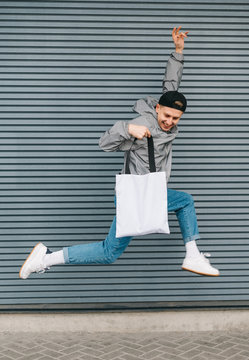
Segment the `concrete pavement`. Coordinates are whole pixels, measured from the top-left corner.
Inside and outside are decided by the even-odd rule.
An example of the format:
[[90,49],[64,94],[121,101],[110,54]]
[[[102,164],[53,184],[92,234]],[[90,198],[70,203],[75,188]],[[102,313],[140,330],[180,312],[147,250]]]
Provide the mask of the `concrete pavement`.
[[152,360],[243,360],[249,360],[249,331],[224,331],[168,332],[135,332],[128,333],[106,332],[96,332],[92,333],[86,332],[49,332],[49,322],[48,325],[48,332],[4,332],[0,333],[0,360],[84,360],[137,360],[141,359]]

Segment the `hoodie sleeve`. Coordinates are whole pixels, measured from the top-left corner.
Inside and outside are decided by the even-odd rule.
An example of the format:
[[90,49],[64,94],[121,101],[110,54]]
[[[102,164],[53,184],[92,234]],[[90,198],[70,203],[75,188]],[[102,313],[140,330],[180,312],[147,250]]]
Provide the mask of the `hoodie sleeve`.
[[173,52],[170,56],[166,67],[163,81],[162,85],[163,89],[162,88],[163,93],[167,92],[168,91],[177,91],[180,85],[182,75],[184,62],[184,55],[176,52]]
[[101,149],[107,152],[121,150],[123,143],[127,141],[128,140],[134,139],[128,132],[128,124],[130,123],[123,121],[118,121],[108,130],[102,135],[99,141],[99,145]]
[[131,124],[142,125],[146,126],[150,129],[150,123],[146,116],[140,116],[128,121],[118,121],[109,129],[102,135],[99,141],[99,145],[101,149],[107,152],[120,151],[125,151],[129,150],[134,142],[135,138],[129,134],[128,129],[128,125]]

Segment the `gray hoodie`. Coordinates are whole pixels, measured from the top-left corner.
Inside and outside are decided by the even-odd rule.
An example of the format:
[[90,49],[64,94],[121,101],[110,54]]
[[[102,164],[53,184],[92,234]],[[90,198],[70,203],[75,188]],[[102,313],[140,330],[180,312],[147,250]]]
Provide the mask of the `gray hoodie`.
[[[153,137],[154,144],[156,171],[166,171],[167,181],[169,180],[171,170],[172,154],[172,142],[177,135],[178,131],[177,126],[174,126],[170,131],[166,132],[161,129],[158,123],[155,107],[159,101],[150,96],[139,100],[134,105],[133,110],[141,116],[139,116],[127,122],[125,121],[118,121],[100,137],[99,146],[105,151],[124,151],[124,166],[129,149],[130,151],[130,172],[133,174],[144,174],[149,173],[149,163],[148,158],[147,137],[140,140],[136,139],[128,133],[128,125],[133,124],[146,126],[150,131]],[[183,55],[175,52],[173,52],[168,61],[165,72],[163,82],[163,93],[167,91],[178,90],[182,75],[184,60]],[[122,173],[124,173],[124,169],[123,167]]]

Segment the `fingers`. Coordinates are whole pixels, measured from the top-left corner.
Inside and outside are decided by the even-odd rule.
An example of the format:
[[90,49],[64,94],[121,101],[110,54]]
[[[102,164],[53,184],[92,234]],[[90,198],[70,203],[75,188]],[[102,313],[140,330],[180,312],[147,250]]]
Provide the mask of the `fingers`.
[[139,139],[143,139],[145,137],[151,137],[151,134],[148,128],[147,127]]
[[179,28],[175,27],[174,28],[172,32],[172,35],[173,39],[178,37],[181,36],[179,37],[183,37],[187,38],[187,35],[189,32],[190,31],[182,32],[179,34],[179,32],[182,27],[182,26],[177,27]]
[[150,138],[151,136],[151,134],[149,130],[147,130],[146,134],[147,135],[145,136]]
[[129,134],[140,140],[141,140],[145,137],[151,137],[151,134],[148,128],[144,126],[132,124],[129,124],[128,126],[128,130]]
[[177,27],[179,28],[174,27],[172,34],[172,36],[177,37],[179,34],[179,32],[182,26]]
[[179,35],[182,36],[186,38],[187,38],[187,34],[190,32],[188,31],[184,33],[183,32]]
[[139,139],[141,140],[145,137],[151,137],[151,133],[150,133],[149,129],[147,129],[140,135]]
[[180,30],[182,27],[183,26],[179,26],[177,30],[176,31],[176,35],[178,35]]
[[174,37],[175,36],[176,28],[175,26],[172,32],[172,37]]

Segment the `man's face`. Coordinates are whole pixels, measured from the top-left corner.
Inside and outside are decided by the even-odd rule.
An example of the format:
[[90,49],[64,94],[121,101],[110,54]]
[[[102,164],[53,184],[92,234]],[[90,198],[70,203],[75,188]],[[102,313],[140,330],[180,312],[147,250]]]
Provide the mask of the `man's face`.
[[160,105],[161,104],[157,104],[156,109],[156,111],[158,115],[158,121],[159,125],[163,131],[168,131],[173,127],[178,124],[179,121],[183,113],[181,110],[176,109]]

